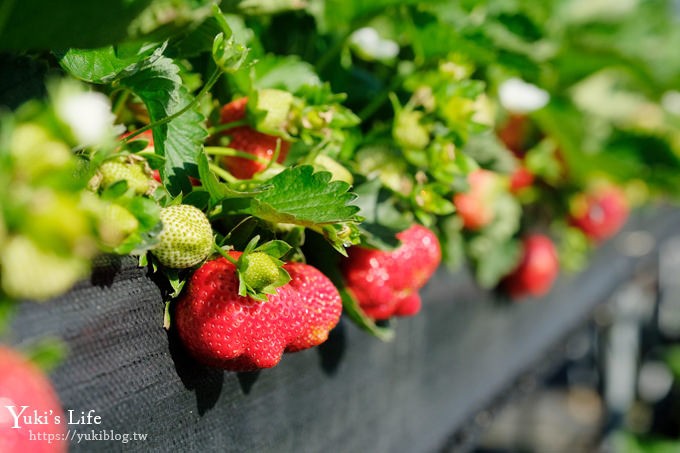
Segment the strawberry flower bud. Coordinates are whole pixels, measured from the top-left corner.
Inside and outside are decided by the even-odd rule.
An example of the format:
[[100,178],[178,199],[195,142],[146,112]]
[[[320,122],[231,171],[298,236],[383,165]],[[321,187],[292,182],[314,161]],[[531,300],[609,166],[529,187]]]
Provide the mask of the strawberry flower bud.
[[549,101],[549,94],[545,91],[534,85],[517,78],[511,78],[502,83],[498,92],[501,105],[509,111],[520,113],[528,113],[543,108]]

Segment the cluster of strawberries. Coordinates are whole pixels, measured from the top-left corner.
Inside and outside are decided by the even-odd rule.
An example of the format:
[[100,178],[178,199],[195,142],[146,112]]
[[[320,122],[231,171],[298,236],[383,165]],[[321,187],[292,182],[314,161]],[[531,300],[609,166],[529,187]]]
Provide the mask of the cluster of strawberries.
[[[175,205],[161,209],[160,219],[163,225],[158,244],[151,252],[163,266],[176,269],[199,267],[193,274],[182,296],[175,305],[174,324],[188,351],[198,360],[208,365],[234,371],[247,371],[276,366],[285,352],[295,352],[322,344],[339,321],[343,304],[341,295],[332,281],[311,265],[291,262],[283,263],[265,253],[229,252],[216,259],[205,261],[215,252],[212,225],[203,211],[188,205]],[[443,257],[436,233],[421,225],[414,225],[397,235],[400,245],[394,250],[384,251],[357,246],[348,248],[348,256],[340,264],[343,286],[369,319],[386,320],[395,316],[412,316],[420,310],[421,300],[418,292],[434,274]],[[268,168],[274,159],[281,164],[288,154],[290,143],[282,138],[259,131],[247,124],[247,98],[240,98],[224,106],[220,114],[221,129],[220,136],[230,138],[227,144],[230,153],[221,158],[221,166],[237,179],[248,180]],[[502,280],[501,285],[511,297],[541,296],[549,291],[559,272],[558,254],[551,238],[541,234],[530,234],[523,238],[523,253],[518,265]],[[609,186],[580,196],[570,222],[595,242],[612,236],[626,220],[628,209],[625,198],[617,188]],[[496,219],[494,200],[499,191],[499,175],[488,170],[476,170],[468,176],[469,190],[455,195],[452,201],[465,229],[472,232],[480,231]],[[521,171],[512,177],[511,191],[516,192],[532,184],[533,176],[521,166]],[[143,188],[139,192],[147,191],[149,175],[144,174]],[[153,146],[151,134],[144,137]],[[244,284],[252,291],[244,292]]]

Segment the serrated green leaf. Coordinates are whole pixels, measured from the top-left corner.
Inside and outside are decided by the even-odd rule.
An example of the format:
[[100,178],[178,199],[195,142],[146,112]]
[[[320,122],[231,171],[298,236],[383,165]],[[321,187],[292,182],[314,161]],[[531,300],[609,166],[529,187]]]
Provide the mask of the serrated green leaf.
[[266,182],[272,187],[267,190],[250,198],[228,199],[223,202],[223,213],[228,214],[240,214],[251,215],[275,224],[281,223],[298,225],[320,232],[342,255],[346,254],[345,248],[359,242],[359,232],[357,226],[361,219],[358,215],[359,207],[350,204],[357,196],[349,191],[350,185],[341,181],[331,181],[331,172],[315,172],[313,166],[305,165],[286,169]]
[[[169,122],[153,128],[153,132],[155,152],[165,157],[165,165],[160,170],[164,185],[170,194],[188,193],[192,190],[188,176],[199,177],[197,161],[202,152],[202,146],[207,134],[203,123],[205,119],[195,106]],[[120,85],[128,88],[141,98],[148,110],[150,117],[153,122],[162,120],[178,112],[193,102],[194,98],[182,85],[178,66],[167,57],[161,57],[143,65],[136,73],[120,80]]]
[[315,172],[312,166],[305,165],[297,167],[288,168],[267,181],[271,188],[250,198],[244,199],[226,200],[224,206],[226,211],[236,214],[249,214],[273,223],[288,223],[308,227],[312,227],[345,222],[358,222],[358,207],[350,204],[357,196],[349,191],[350,185],[341,181],[331,181],[332,174],[328,172]]
[[232,82],[239,91],[246,93],[252,89],[275,88],[295,93],[306,85],[319,85],[321,82],[313,67],[309,63],[302,61],[296,56],[288,56],[284,57],[271,55],[266,55],[258,60],[256,64],[252,67],[250,73],[246,71],[241,71],[234,74],[231,77]]
[[165,49],[166,45],[144,43],[135,45],[131,44],[125,44],[118,46],[110,46],[94,49],[69,49],[64,52],[55,52],[61,66],[71,75],[81,80],[92,83],[103,84],[109,83],[116,79],[131,75],[142,67],[151,63],[160,57]]

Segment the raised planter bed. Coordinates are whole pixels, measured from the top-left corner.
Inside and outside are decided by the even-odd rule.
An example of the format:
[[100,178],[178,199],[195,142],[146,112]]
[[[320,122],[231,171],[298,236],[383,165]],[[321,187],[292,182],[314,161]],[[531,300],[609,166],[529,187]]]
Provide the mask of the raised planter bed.
[[479,289],[467,273],[450,274],[442,269],[423,291],[424,309],[418,317],[398,321],[395,341],[385,344],[362,332],[344,318],[327,343],[320,348],[286,356],[278,367],[258,373],[225,373],[200,366],[187,357],[173,335],[163,330],[163,304],[160,291],[152,279],[129,258],[104,260],[90,281],[81,283],[67,295],[43,305],[23,304],[13,323],[11,342],[22,343],[49,335],[61,337],[69,345],[69,357],[51,376],[66,409],[73,409],[76,414],[93,410],[101,417],[101,425],[70,425],[71,431],[116,434],[147,434],[146,441],[86,441],[71,444],[73,451],[209,451],[385,451],[427,452],[454,445],[456,432],[470,423],[476,413],[499,397],[520,375],[537,366],[548,352],[587,317],[595,305],[604,300],[641,265],[649,265],[655,253],[631,253],[629,231],[646,230],[656,239],[656,248],[664,239],[680,232],[680,211],[662,208],[637,213],[624,232],[598,250],[585,273],[562,277],[547,299],[513,305],[500,302],[493,294]]

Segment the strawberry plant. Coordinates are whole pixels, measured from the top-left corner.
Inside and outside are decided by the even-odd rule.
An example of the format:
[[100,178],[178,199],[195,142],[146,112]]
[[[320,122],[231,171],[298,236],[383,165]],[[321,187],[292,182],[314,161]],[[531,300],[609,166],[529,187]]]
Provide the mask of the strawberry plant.
[[[640,4],[634,11],[622,6],[618,16],[574,2],[465,2],[413,1],[239,2],[138,0],[67,12],[70,27],[58,27],[46,19],[55,6],[40,1],[44,15],[31,14],[32,7],[17,3],[0,13],[0,98],[5,106],[0,117],[0,291],[4,305],[23,299],[44,301],[62,294],[90,272],[92,258],[101,252],[132,256],[168,280],[166,327],[177,329],[188,350],[201,362],[236,371],[275,366],[283,354],[318,345],[337,322],[341,309],[364,330],[386,340],[392,336],[389,318],[415,315],[422,305],[418,293],[442,261],[452,270],[467,262],[480,286],[505,290],[514,296],[547,294],[560,269],[576,270],[587,264],[588,251],[623,227],[631,206],[661,197],[678,198],[679,160],[677,86],[680,81],[677,22],[665,1]],[[657,24],[655,33],[646,34],[648,23]],[[43,276],[37,283],[27,268]]]

